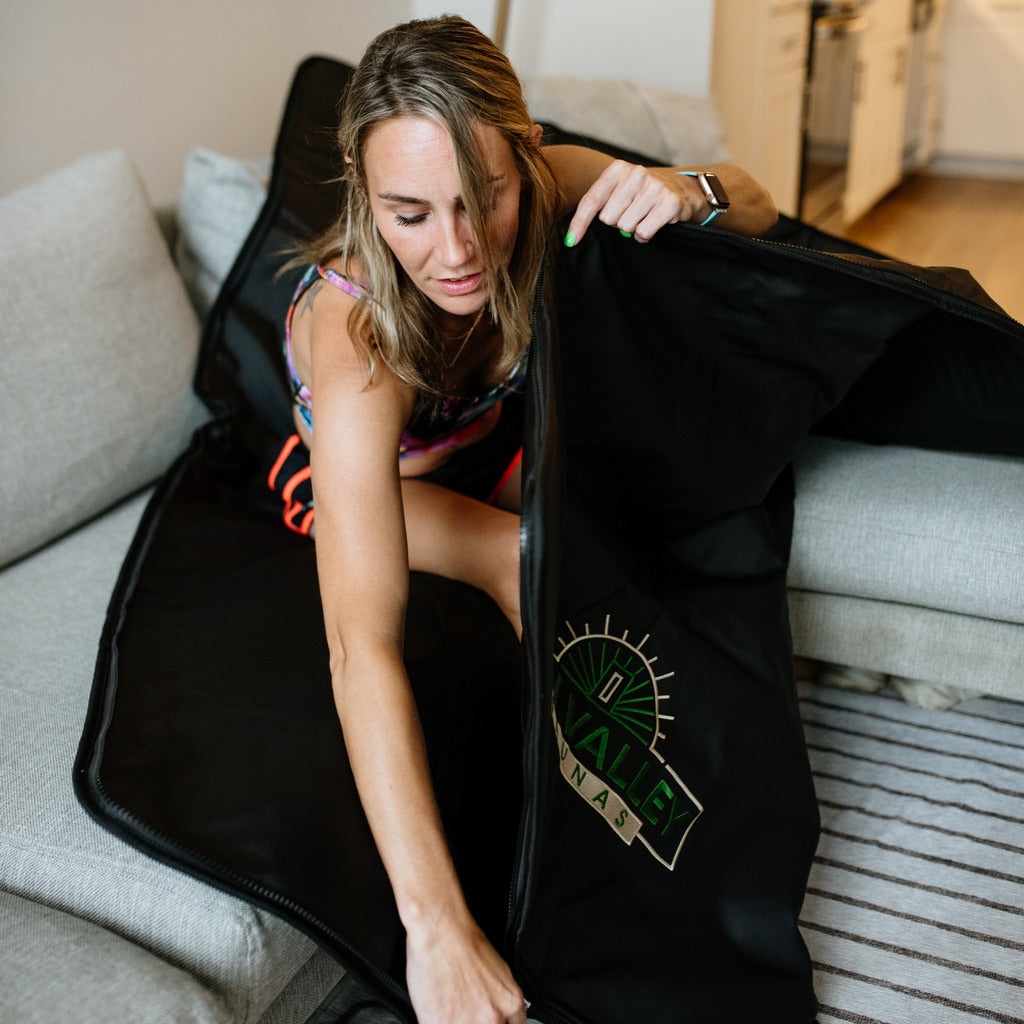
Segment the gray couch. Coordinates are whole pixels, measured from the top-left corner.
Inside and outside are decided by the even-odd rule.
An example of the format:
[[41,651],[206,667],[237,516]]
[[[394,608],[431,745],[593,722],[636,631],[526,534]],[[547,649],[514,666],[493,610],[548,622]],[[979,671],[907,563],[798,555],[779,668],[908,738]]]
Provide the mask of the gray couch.
[[342,971],[290,925],[139,854],[87,817],[72,792],[71,769],[88,699],[97,646],[109,597],[153,481],[185,445],[204,414],[190,389],[200,324],[135,172],[123,152],[92,156],[0,201],[0,331],[3,453],[0,457],[0,714],[0,1019],[11,1024],[168,1022],[281,1024],[305,1020]]
[[[0,1020],[7,1021],[281,1023],[304,1020],[343,972],[311,942],[284,922],[147,858],[89,820],[74,798],[70,776],[108,598],[152,485],[205,416],[189,390],[200,316],[258,208],[262,192],[254,167],[194,153],[182,202],[177,265],[125,154],[94,155],[0,201],[0,426],[0,709]],[[793,564],[793,622],[798,654],[1024,699],[1024,464],[1006,460],[820,442],[811,444],[798,463],[798,519]]]
[[796,459],[796,525],[789,577],[791,618],[796,653],[811,659],[874,671],[877,680],[890,675],[908,698],[924,706],[942,706],[969,693],[994,694],[1024,701],[1024,459],[949,453],[896,447],[874,447],[827,439],[813,439]]

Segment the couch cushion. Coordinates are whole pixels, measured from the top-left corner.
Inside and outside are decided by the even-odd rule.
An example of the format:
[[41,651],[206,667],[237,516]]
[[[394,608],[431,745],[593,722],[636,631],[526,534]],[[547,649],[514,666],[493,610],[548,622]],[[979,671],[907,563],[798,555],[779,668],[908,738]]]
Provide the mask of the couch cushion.
[[0,465],[0,566],[34,549],[156,478],[179,452],[203,414],[190,386],[198,343],[198,323],[135,172],[123,152],[112,151],[85,158],[0,201],[0,432],[4,439]]
[[[72,767],[87,707],[98,642],[110,593],[144,505],[144,497],[137,497],[0,574],[0,772],[0,888],[92,922],[190,973],[219,1000],[233,1021],[255,1021],[312,954],[313,944],[284,922],[142,854],[91,820],[76,800],[72,785]],[[141,1011],[138,1020],[156,1019]]]
[[1024,702],[1024,647],[1019,624],[899,603],[812,591],[789,589],[789,612],[796,655],[842,666],[855,666],[882,674],[926,680],[932,684],[1004,696]]
[[183,281],[199,314],[204,317],[210,310],[224,280],[255,221],[266,198],[270,169],[270,159],[242,161],[202,148],[196,148],[189,153],[185,164],[184,181],[177,211],[178,230],[175,255]]
[[4,953],[0,961],[0,1019],[7,1021],[73,1021],[77,1024],[137,1024],[141,1020],[182,1024],[229,1024],[231,1017],[220,1001],[189,974],[115,934],[89,922],[5,892],[0,892],[0,932],[4,937]]
[[693,166],[728,160],[728,150],[722,125],[712,100],[622,80],[542,77],[524,82],[524,90],[531,114],[535,120],[549,122],[566,131],[577,133],[656,158],[671,166]]
[[1015,623],[1024,623],[1024,460],[1010,457],[951,453],[896,446],[879,447],[825,438],[813,438],[796,458],[796,521],[788,584],[796,589],[871,599]]

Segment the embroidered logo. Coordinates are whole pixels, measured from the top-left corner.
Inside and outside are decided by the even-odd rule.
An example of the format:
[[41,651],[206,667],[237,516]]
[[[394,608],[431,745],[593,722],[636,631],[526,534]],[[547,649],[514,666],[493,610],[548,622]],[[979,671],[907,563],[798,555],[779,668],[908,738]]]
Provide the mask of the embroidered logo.
[[662,685],[675,673],[655,674],[655,657],[647,657],[642,650],[650,635],[632,645],[625,630],[621,636],[611,634],[610,617],[605,618],[604,632],[591,632],[588,624],[579,635],[567,621],[568,637],[559,639],[562,648],[554,655],[557,666],[553,690],[553,719],[562,777],[598,813],[627,845],[638,839],[662,865],[672,871],[685,838],[704,808],[656,749],[662,723],[674,720],[661,709],[671,698]]

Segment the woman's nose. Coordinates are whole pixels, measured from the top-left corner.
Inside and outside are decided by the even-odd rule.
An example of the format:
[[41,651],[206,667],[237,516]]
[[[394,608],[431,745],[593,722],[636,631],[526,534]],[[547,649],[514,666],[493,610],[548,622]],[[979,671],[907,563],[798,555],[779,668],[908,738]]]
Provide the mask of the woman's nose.
[[439,260],[444,266],[454,269],[460,268],[469,262],[474,245],[474,235],[467,216],[463,212],[444,219],[441,225],[437,242]]

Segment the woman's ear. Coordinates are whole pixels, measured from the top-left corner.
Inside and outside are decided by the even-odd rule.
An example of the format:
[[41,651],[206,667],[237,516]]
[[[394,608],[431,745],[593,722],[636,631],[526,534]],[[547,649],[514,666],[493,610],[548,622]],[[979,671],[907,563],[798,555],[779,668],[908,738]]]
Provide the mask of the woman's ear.
[[358,190],[365,195],[365,185],[361,177],[355,176],[352,172],[354,164],[352,157],[346,154],[343,158],[346,166],[346,178],[351,182],[353,182]]
[[535,123],[531,129],[530,136],[531,144],[535,147],[539,147],[543,131],[542,125]]

